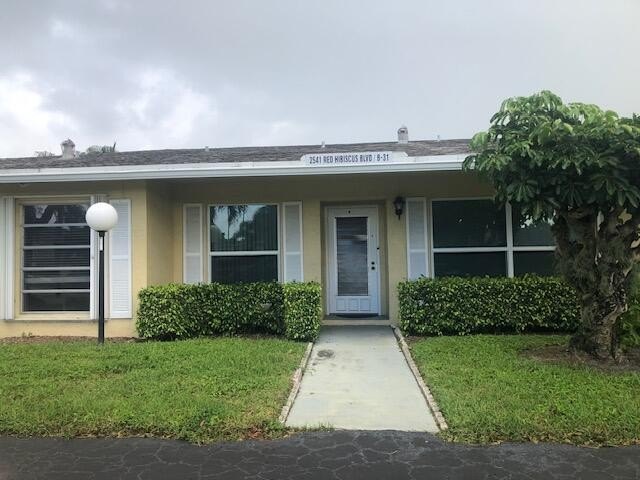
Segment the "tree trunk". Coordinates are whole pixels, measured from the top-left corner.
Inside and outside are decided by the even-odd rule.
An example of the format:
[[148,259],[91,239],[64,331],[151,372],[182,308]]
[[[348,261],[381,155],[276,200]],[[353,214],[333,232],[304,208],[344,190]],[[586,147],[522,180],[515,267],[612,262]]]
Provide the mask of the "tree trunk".
[[624,358],[620,346],[620,341],[618,333],[618,318],[627,311],[627,303],[619,304],[611,298],[604,300],[587,302],[583,301],[583,305],[581,309],[581,327],[572,337],[570,341],[570,349],[583,351],[600,360],[621,362]]
[[634,261],[634,252],[631,247],[635,232],[635,223],[621,221],[621,211],[613,210],[604,214],[595,209],[577,209],[569,212],[559,212],[555,219],[553,230],[557,245],[558,268],[569,284],[573,286],[580,296],[581,314],[581,325],[570,341],[570,349],[583,351],[600,360],[615,361],[622,361],[623,357],[619,337],[619,322],[621,317],[628,309],[628,298],[631,282],[630,274]]

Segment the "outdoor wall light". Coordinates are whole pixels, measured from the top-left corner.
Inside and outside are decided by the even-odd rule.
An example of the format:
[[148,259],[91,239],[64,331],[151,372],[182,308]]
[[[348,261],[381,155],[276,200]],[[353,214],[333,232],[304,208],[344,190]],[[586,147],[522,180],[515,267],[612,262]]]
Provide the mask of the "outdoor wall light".
[[98,336],[98,343],[103,345],[104,341],[105,320],[104,315],[104,239],[105,233],[115,227],[118,221],[118,216],[117,212],[113,206],[104,202],[99,202],[90,206],[86,213],[86,221],[91,229],[98,232],[99,236],[99,313]]
[[394,200],[393,203],[395,211],[395,213],[398,217],[398,219],[400,219],[403,212],[405,203],[405,199],[401,196],[397,196]]

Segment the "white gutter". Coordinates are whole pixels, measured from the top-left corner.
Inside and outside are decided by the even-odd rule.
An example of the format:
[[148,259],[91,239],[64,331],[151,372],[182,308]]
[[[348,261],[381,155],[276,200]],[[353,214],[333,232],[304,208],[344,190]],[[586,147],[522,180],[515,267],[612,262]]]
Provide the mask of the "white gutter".
[[434,155],[436,156],[402,157],[391,162],[370,164],[330,166],[311,166],[301,161],[232,162],[153,165],[85,167],[65,168],[16,169],[0,170],[0,184],[15,183],[28,183],[74,181],[144,180],[151,179],[223,178],[229,177],[297,176],[372,173],[447,171],[459,171],[466,155]]

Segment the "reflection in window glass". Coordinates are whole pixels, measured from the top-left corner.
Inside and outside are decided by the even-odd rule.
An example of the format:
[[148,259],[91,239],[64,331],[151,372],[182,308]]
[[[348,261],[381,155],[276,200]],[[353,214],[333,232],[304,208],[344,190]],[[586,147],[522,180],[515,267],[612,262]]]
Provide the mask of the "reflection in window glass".
[[513,238],[514,246],[552,246],[555,244],[551,230],[551,225],[543,221],[535,222],[526,218],[515,208],[512,211],[512,218]]
[[555,274],[555,263],[554,259],[555,255],[555,251],[516,251],[514,254],[514,276],[521,276],[529,273],[544,276],[550,276]]
[[[232,283],[278,280],[278,205],[221,205],[210,207],[210,234],[211,280],[215,282]],[[254,253],[261,252],[260,256]]]
[[214,206],[210,208],[211,228],[211,251],[272,251],[278,249],[277,222],[277,205],[227,205],[225,206]]
[[435,248],[468,247],[495,247],[506,246],[506,221],[505,210],[490,200],[462,200],[458,201],[434,201],[432,205],[433,211],[433,236]]
[[23,213],[22,276],[22,310],[26,312],[59,311],[88,311],[90,294],[90,230],[85,221],[85,216],[88,205],[84,204],[57,204],[24,205],[22,209]]
[[504,276],[507,274],[506,263],[506,252],[466,252],[464,253],[436,253],[434,256],[434,272],[436,277],[456,276],[465,277]]

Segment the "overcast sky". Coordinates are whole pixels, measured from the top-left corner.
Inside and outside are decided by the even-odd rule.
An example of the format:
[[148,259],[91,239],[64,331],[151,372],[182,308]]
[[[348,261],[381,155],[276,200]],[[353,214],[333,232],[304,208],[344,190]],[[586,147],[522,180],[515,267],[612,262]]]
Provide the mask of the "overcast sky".
[[296,144],[395,140],[397,127],[407,124],[411,139],[468,137],[485,127],[503,98],[551,89],[568,101],[592,102],[626,115],[640,111],[640,0],[461,0],[369,1],[325,0],[236,0],[230,1],[94,0],[72,1],[2,0],[0,19],[0,156],[33,155],[34,150],[60,151],[59,142],[70,136],[81,151],[91,145],[117,142],[119,150],[217,146]]

